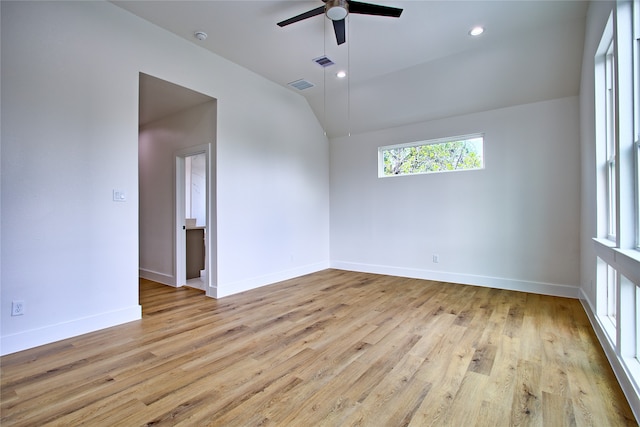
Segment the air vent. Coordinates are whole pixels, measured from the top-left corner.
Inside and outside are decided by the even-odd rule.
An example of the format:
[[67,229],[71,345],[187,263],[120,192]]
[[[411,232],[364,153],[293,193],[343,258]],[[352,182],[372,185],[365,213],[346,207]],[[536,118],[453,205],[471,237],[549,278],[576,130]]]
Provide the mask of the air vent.
[[287,84],[299,90],[309,89],[308,88],[314,87],[314,84],[310,83],[310,82],[303,79],[302,79],[291,82]]
[[324,68],[334,65],[334,62],[327,57],[325,56],[321,56],[323,57],[315,58],[313,61]]

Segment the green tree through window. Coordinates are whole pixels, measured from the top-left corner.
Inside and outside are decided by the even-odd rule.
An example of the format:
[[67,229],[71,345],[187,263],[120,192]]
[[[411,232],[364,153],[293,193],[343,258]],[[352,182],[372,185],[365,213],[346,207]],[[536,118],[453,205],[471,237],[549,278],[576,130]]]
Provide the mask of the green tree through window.
[[476,137],[444,141],[440,140],[431,142],[425,141],[409,145],[385,147],[380,148],[383,165],[383,176],[388,176],[414,174],[473,169],[479,169],[483,167],[483,137]]

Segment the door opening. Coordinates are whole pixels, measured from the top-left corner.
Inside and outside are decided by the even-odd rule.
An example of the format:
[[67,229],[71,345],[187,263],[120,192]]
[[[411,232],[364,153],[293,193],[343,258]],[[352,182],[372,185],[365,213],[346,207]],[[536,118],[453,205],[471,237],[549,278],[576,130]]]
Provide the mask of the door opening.
[[187,286],[203,290],[208,293],[211,283],[212,248],[211,241],[211,215],[209,191],[210,179],[210,144],[206,144],[181,150],[176,153],[176,172],[175,179],[176,209],[175,213],[176,249],[175,253],[177,286]]
[[206,155],[201,153],[185,157],[185,208],[186,248],[185,258],[186,262],[186,286],[205,290],[206,277],[207,273],[205,259],[206,250],[205,237],[207,233],[206,224]]
[[[215,180],[217,116],[217,99],[140,72],[139,87],[139,137],[138,141],[139,193],[139,274],[141,278],[176,287],[187,285],[186,270],[186,218],[196,218],[196,227],[202,227],[204,246],[204,267],[198,271],[208,297],[217,297],[217,268],[216,189]],[[191,179],[191,183],[200,180],[200,194],[204,193],[206,197],[199,205],[187,209],[185,197],[192,193],[186,190],[185,168],[198,168],[205,163],[204,178]]]

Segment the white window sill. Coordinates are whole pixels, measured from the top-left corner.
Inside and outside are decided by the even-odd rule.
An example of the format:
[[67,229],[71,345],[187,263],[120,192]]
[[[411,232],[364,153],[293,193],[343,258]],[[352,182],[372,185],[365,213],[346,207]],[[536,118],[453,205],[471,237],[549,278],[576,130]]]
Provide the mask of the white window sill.
[[593,238],[592,240],[597,244],[604,246],[608,248],[612,249],[616,247],[616,242],[606,238]]
[[618,271],[638,286],[640,286],[640,251],[629,249],[614,249],[615,258]]
[[600,258],[638,286],[640,286],[640,251],[633,249],[619,249],[615,247],[616,243],[608,239],[598,238],[593,238],[596,254]]
[[640,251],[633,249],[615,249],[615,251],[632,260],[640,263]]

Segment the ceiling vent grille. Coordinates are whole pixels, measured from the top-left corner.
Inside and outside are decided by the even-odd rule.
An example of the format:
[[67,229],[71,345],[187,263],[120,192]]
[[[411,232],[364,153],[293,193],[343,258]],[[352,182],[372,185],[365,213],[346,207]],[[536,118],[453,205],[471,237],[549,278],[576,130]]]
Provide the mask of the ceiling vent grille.
[[288,83],[288,85],[295,88],[299,90],[304,90],[315,86],[310,82],[303,79],[300,79],[295,81]]
[[322,56],[322,57],[315,58],[313,61],[324,68],[328,67],[335,64],[334,62],[327,57],[326,56]]

